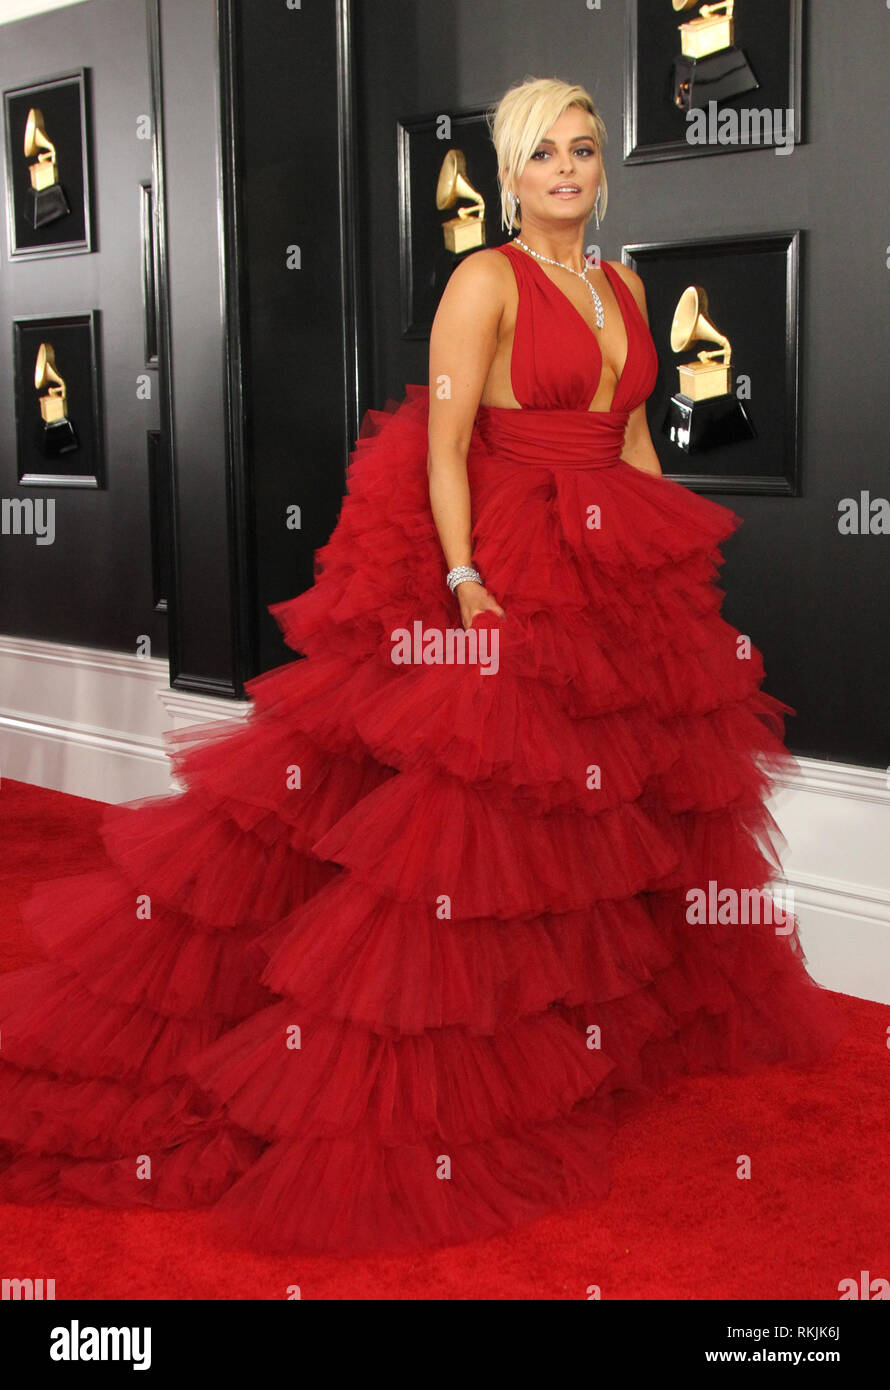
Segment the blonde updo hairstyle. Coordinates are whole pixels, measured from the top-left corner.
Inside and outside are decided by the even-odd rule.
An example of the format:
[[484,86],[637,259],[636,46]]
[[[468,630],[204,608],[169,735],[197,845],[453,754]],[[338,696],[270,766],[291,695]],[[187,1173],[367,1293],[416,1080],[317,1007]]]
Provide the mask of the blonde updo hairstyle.
[[553,78],[543,79],[527,77],[523,82],[507,91],[496,106],[486,114],[498,161],[498,177],[501,199],[501,224],[509,233],[521,227],[521,217],[509,196],[516,192],[519,176],[542,138],[567,108],[578,107],[590,113],[593,119],[593,138],[597,146],[601,164],[599,216],[604,217],[608,199],[607,181],[602,157],[607,131],[593,100],[585,88]]

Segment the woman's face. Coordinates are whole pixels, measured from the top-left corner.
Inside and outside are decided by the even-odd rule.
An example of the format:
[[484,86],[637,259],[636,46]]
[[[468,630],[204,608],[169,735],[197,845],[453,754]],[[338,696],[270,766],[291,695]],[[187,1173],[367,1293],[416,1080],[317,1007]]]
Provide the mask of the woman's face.
[[568,107],[539,142],[521,173],[516,189],[520,202],[520,214],[523,228],[556,222],[585,224],[593,212],[601,173],[601,163],[594,133],[593,118],[589,112],[577,107]]

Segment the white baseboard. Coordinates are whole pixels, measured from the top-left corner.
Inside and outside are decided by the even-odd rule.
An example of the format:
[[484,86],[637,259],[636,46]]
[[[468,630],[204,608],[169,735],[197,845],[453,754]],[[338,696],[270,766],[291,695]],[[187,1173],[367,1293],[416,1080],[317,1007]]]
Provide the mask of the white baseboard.
[[117,804],[177,789],[161,736],[166,731],[207,720],[247,718],[251,702],[209,697],[171,689],[167,660],[0,635],[0,775],[91,799]]
[[[0,775],[102,801],[120,803],[177,789],[161,738],[164,731],[214,719],[247,718],[251,703],[195,695],[170,689],[166,661],[106,651],[0,636],[0,683],[5,707],[0,708]],[[886,771],[800,758],[797,773],[779,783],[769,806],[787,842],[783,886],[800,921],[802,942],[813,978],[830,989],[890,1005],[890,788]]]
[[783,881],[793,892],[793,908],[801,923],[801,938],[812,978],[829,989],[890,1005],[890,781],[886,770],[811,759],[798,759],[798,772],[780,781],[769,807],[787,842]]
[[56,9],[83,2],[85,0],[3,0],[2,10],[0,10],[0,24],[16,22],[22,19],[44,14]]

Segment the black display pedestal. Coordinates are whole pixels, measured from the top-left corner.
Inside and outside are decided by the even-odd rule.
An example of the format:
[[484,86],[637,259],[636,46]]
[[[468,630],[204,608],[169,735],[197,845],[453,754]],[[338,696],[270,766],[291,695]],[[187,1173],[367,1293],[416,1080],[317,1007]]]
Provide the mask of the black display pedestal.
[[757,437],[756,431],[743,405],[734,395],[723,395],[696,402],[684,395],[678,394],[671,398],[662,426],[662,433],[686,453],[694,453]]

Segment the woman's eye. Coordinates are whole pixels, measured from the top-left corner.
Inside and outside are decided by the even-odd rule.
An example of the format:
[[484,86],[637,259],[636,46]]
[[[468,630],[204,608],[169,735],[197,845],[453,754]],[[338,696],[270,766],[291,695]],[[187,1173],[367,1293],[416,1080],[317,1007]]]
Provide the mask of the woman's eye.
[[[573,153],[594,156],[597,150],[593,147],[579,147]],[[531,158],[533,160],[538,160],[545,157],[549,157],[550,151],[544,149],[540,149],[535,151]]]

